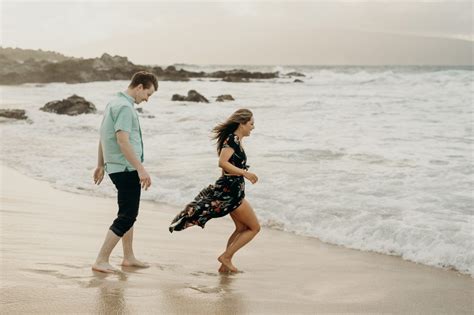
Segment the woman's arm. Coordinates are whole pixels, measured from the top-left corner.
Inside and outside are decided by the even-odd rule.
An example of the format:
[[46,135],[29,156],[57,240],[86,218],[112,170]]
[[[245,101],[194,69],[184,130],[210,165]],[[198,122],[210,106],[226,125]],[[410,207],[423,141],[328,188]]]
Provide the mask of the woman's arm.
[[234,152],[233,148],[226,147],[222,149],[219,158],[219,164],[218,162],[219,167],[223,169],[226,173],[233,175],[243,176],[253,183],[252,184],[256,183],[258,181],[258,177],[254,174],[243,169],[237,167],[231,164],[229,161],[230,158]]

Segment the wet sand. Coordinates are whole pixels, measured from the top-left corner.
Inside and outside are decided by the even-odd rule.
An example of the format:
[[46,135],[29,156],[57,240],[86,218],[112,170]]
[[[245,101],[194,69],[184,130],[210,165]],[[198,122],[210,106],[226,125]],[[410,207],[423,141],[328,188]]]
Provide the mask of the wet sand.
[[[135,228],[135,252],[137,257],[151,264],[149,269],[121,268],[122,272],[115,274],[101,274],[90,269],[116,211],[115,199],[73,194],[53,189],[48,183],[32,179],[2,165],[0,207],[1,240],[0,310],[1,314],[48,313],[120,313],[138,314],[149,313],[172,314],[293,314],[346,312],[355,313],[473,314],[474,282],[471,277],[451,270],[443,270],[405,261],[400,258],[329,245],[312,238],[302,237],[264,228],[254,241],[237,253],[233,263],[244,273],[228,275],[219,275],[217,257],[222,251],[233,228],[232,222],[228,217],[209,221],[205,230],[195,227],[171,234],[166,230],[170,221],[180,208],[143,201]],[[117,266],[121,261],[122,250],[120,242],[111,256],[112,265]],[[101,185],[112,185],[108,179]]]

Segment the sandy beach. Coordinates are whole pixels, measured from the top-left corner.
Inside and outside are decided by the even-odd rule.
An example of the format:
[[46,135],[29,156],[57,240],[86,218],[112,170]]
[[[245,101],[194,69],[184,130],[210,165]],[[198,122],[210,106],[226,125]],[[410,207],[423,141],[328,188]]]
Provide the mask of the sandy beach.
[[[93,272],[90,268],[116,211],[115,200],[68,193],[54,189],[47,183],[32,179],[2,164],[1,169],[1,277],[0,286],[1,314],[47,313],[184,314],[259,314],[354,313],[473,314],[474,281],[471,277],[451,270],[443,270],[406,261],[400,258],[329,245],[313,239],[264,228],[254,241],[236,255],[234,264],[245,272],[231,275],[219,275],[216,257],[221,252],[234,225],[229,218],[210,221],[205,230],[194,228],[171,234],[166,230],[169,222],[179,209],[169,205],[142,202],[140,215],[135,226],[135,250],[137,257],[151,264],[149,269],[121,268],[122,272],[117,274],[104,274]],[[117,266],[121,260],[121,246],[116,246],[110,262]],[[112,185],[108,179],[101,185]]]

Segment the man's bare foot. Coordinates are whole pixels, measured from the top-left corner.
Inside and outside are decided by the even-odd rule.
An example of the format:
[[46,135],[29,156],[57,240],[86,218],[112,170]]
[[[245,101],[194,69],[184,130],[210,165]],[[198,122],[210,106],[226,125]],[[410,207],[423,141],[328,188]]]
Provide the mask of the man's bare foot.
[[118,269],[115,268],[108,263],[104,263],[106,262],[102,263],[95,263],[93,264],[91,269],[94,271],[102,272],[107,273],[113,273],[118,272]]
[[222,255],[218,257],[218,261],[222,263],[222,265],[228,269],[228,271],[233,272],[238,272],[238,269],[232,264],[231,259],[227,257],[223,254]]
[[135,259],[123,259],[123,260],[121,265],[125,267],[133,267],[142,268],[146,268],[150,267],[150,265],[146,263],[140,261],[134,258]]

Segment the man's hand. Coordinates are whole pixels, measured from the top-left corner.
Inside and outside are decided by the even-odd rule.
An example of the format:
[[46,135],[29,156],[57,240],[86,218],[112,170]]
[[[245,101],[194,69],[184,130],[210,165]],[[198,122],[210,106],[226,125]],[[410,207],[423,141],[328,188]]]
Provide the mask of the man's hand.
[[120,147],[120,149],[124,156],[127,161],[137,170],[140,182],[141,188],[147,190],[151,185],[151,179],[149,175],[136,156],[133,148],[129,141],[129,133],[125,131],[120,130],[116,132],[117,143]]
[[140,180],[141,188],[147,190],[151,185],[151,180],[150,176],[144,168],[140,170],[138,170],[138,175]]
[[102,166],[98,166],[95,170],[93,175],[94,183],[98,185],[102,182],[104,175],[104,167]]

